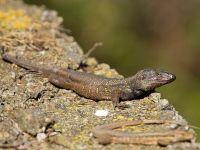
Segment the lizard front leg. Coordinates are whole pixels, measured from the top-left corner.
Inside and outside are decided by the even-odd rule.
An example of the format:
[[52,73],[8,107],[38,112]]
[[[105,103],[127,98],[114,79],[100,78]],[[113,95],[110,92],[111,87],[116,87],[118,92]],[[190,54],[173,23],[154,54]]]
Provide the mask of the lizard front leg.
[[120,93],[118,92],[114,92],[111,96],[111,98],[113,106],[114,109],[119,108],[119,109],[123,109],[129,107],[126,105],[121,105],[119,101],[120,97]]
[[118,94],[113,94],[111,98],[114,109],[117,107],[119,107],[119,98]]

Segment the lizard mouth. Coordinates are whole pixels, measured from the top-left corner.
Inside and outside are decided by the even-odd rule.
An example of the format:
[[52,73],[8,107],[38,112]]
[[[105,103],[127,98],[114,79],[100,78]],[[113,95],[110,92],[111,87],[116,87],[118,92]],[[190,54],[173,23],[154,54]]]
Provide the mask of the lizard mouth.
[[173,82],[176,78],[177,77],[173,74],[169,73],[164,73],[160,79],[160,82],[163,83],[167,84],[168,83]]
[[155,82],[151,82],[151,86],[150,87],[154,89],[154,88],[159,87],[166,84],[173,82],[176,78],[177,77],[173,74],[169,73],[163,73],[162,75],[153,80],[151,80]]

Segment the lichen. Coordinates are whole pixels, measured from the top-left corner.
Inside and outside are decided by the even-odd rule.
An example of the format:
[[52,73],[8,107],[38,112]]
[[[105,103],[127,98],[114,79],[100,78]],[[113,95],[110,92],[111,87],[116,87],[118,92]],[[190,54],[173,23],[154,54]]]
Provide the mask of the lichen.
[[127,117],[122,115],[118,115],[114,117],[113,121],[126,120],[131,120],[131,118],[127,118]]
[[6,2],[6,0],[0,0],[0,4],[5,4]]
[[79,134],[78,134],[72,138],[72,142],[70,148],[71,149],[77,149],[80,144],[81,147],[85,147],[87,149],[91,149],[91,147],[92,147],[90,142],[89,142],[91,138],[89,135],[88,131],[86,130],[81,131]]
[[[11,10],[3,11],[0,10],[0,27],[2,28],[12,30],[10,29],[22,30],[27,29],[32,24],[32,20],[31,17],[28,16],[23,9],[14,10],[10,9]],[[3,1],[0,2],[3,3]]]
[[[139,145],[131,145],[113,144],[104,146],[94,142],[91,133],[93,127],[104,124],[122,120],[145,119],[170,119],[181,120],[174,108],[166,110],[162,108],[167,104],[163,102],[161,107],[160,93],[157,93],[157,100],[148,98],[120,102],[128,105],[129,107],[123,110],[114,110],[111,101],[103,101],[97,102],[80,96],[71,90],[61,89],[50,84],[47,79],[37,75],[28,73],[23,69],[0,60],[0,90],[1,109],[0,136],[0,145],[6,143],[23,142],[24,149],[102,149],[167,149],[157,146],[151,147],[147,147]],[[72,37],[60,32],[62,18],[58,17],[55,11],[46,10],[44,7],[38,7],[26,5],[20,0],[0,0],[0,31],[2,36],[0,36],[0,47],[4,48],[6,52],[10,53],[35,64],[43,64],[52,67],[65,67],[69,66],[74,69],[78,69],[84,56],[82,50],[78,44],[74,41]],[[123,76],[119,75],[116,70],[112,69],[106,64],[98,64],[95,59],[91,60],[87,62],[88,72],[113,78],[123,78]],[[150,130],[156,126],[136,126],[128,127],[118,130],[124,130],[132,133],[137,132],[142,132]],[[107,116],[103,117],[95,116],[95,111],[99,109],[105,109],[109,112]],[[39,133],[45,133],[47,136],[45,141],[38,141],[35,137]],[[38,27],[31,28],[37,23]],[[35,13],[32,16],[27,15]],[[155,129],[160,128],[158,125]]]

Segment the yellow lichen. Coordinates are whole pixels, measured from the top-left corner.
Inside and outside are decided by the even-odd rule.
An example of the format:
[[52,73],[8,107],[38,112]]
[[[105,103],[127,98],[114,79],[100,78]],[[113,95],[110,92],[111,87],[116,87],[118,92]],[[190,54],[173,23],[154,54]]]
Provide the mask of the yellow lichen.
[[0,4],[5,4],[6,2],[6,0],[0,0]]
[[25,11],[18,9],[20,10],[15,10],[1,11],[0,9],[0,28],[9,29],[13,29],[20,30],[27,29],[32,23],[32,19],[28,16],[26,15]]
[[86,149],[92,149],[90,142],[91,137],[89,135],[88,130],[84,130],[82,131],[77,135],[75,135],[72,139],[72,140],[71,144],[70,149],[77,149],[77,145],[81,143],[82,142],[83,142],[87,145],[84,145],[88,148]]
[[126,120],[133,120],[133,118],[128,118],[122,115],[116,115],[118,116],[114,117],[113,121]]
[[59,123],[55,123],[53,126],[53,130],[54,129],[57,131],[61,131],[62,133],[62,127]]

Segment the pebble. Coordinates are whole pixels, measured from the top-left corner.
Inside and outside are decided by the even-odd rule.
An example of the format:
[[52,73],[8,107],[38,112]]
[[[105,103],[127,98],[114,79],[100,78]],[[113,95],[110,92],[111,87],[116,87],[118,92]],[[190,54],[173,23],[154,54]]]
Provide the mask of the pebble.
[[168,105],[169,107],[169,101],[166,99],[161,99],[160,101],[161,109],[163,109],[167,107]]
[[47,136],[45,133],[38,133],[36,137],[37,140],[40,141],[44,140]]
[[96,110],[95,115],[96,116],[100,117],[104,117],[108,115],[108,110]]
[[151,93],[149,97],[149,99],[155,102],[159,102],[159,101],[161,98],[161,94],[159,93]]

